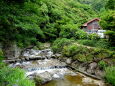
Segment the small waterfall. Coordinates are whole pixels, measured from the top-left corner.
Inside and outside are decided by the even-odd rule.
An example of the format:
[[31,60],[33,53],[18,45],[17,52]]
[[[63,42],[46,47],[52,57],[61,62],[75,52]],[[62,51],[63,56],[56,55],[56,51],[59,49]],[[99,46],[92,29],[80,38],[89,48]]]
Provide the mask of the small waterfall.
[[[65,75],[70,75],[70,77],[73,77],[73,81],[77,81],[76,82],[80,79],[78,78],[80,77],[76,78],[78,80],[74,80],[76,79],[74,77],[78,75],[78,74],[68,69],[67,65],[65,64],[67,63],[61,62],[59,60],[51,58],[53,55],[54,57],[53,51],[52,53],[51,49],[38,50],[30,49],[31,50],[26,50],[23,54],[23,56],[27,59],[26,61],[24,60],[19,61],[15,62],[14,62],[11,64],[8,65],[11,67],[19,67],[25,70],[26,72],[26,74],[25,75],[30,78],[32,79],[33,78],[36,76],[37,76],[41,77],[44,82],[45,82],[57,79],[60,79],[67,80],[65,79],[64,78]],[[88,81],[89,84],[89,81],[94,82],[96,82],[97,85],[97,81],[95,81],[92,79],[90,79],[90,78],[83,75],[80,76],[83,76],[83,84],[85,83],[86,85]],[[100,85],[97,86],[105,86],[101,84],[100,83],[102,82],[98,82]],[[68,84],[66,81],[65,84]],[[56,56],[60,56],[59,54]],[[76,86],[78,85],[73,85]]]
[[[29,61],[25,61],[25,60],[20,62],[16,62],[9,65],[11,67],[19,67],[25,70],[26,72],[26,76],[30,77],[31,76],[35,77],[33,76],[36,74],[43,78],[47,78],[48,81],[49,79],[52,80],[54,78],[59,78],[65,75],[66,74],[75,74],[75,73],[67,69],[67,67],[65,63],[64,62],[60,62],[59,60],[51,58],[54,54],[53,53],[51,50],[51,49],[38,50],[30,49],[31,50],[26,50],[23,54],[23,55],[25,58],[29,58]],[[59,55],[60,54],[56,55],[59,56]]]
[[29,72],[38,70],[42,70],[55,69],[59,69],[66,68],[66,66],[52,66],[50,67],[45,67],[33,68],[28,68],[24,70],[27,70]]

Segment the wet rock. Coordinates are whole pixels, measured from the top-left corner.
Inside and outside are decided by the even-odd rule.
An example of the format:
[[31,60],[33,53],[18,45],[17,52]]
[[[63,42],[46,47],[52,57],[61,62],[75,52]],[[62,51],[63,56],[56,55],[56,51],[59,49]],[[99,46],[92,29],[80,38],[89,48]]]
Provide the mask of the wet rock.
[[89,65],[90,70],[91,69],[95,69],[97,67],[97,63],[95,62],[91,63]]
[[3,46],[2,49],[6,58],[10,60],[17,58],[19,58],[19,57],[21,53],[21,49],[17,46],[15,42],[9,42],[2,45]]
[[104,71],[97,69],[95,71],[95,75],[98,77],[103,77],[104,75]]
[[67,59],[66,62],[67,64],[71,64],[72,60],[71,59]]
[[61,77],[57,74],[55,74],[51,77],[55,79],[57,79]]
[[85,83],[90,83],[94,80],[93,79],[86,77],[84,78],[83,78],[82,82]]
[[58,54],[55,54],[56,57],[59,57],[63,55],[56,53]]
[[45,71],[47,72],[41,73],[39,75],[42,79],[45,83],[46,82],[52,80],[52,76],[49,72]]
[[95,71],[97,66],[97,64],[98,63],[94,62],[89,64],[87,69],[86,70],[87,72],[93,75],[95,75]]

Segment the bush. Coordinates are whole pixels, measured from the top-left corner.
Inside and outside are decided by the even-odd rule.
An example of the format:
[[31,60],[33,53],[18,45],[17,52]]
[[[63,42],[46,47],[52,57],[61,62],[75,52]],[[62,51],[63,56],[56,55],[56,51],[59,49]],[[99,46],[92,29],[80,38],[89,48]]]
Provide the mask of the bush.
[[108,58],[113,58],[115,53],[112,51],[111,51],[104,49],[94,48],[94,50],[90,53],[96,58],[94,59],[98,59],[99,57],[99,59]]
[[52,46],[52,51],[53,49],[54,53],[62,51],[63,47],[68,45],[72,43],[73,42],[75,41],[70,39],[64,38],[57,38],[59,39],[55,40]]
[[107,67],[105,70],[105,77],[106,81],[113,85],[114,86],[115,86],[115,67]]
[[70,57],[73,59],[71,60],[77,60],[85,62],[86,61],[91,61],[93,58],[94,57],[90,55],[90,53],[92,50],[93,49],[89,49],[85,47],[81,46],[79,46],[74,44],[72,45],[66,46],[64,47],[62,52],[63,56]]
[[0,66],[0,85],[3,86],[35,86],[34,82],[32,81],[31,81],[25,77],[25,75],[24,71],[18,68],[11,68],[7,67],[4,63],[1,63]]
[[78,60],[83,62],[87,61],[85,62],[96,60],[100,59],[99,60],[106,58],[114,58],[115,54],[113,51],[106,50],[106,49],[92,48],[87,47],[78,45],[74,43],[75,44],[67,45],[69,46],[64,46],[63,50],[62,51],[63,56],[68,57],[70,58],[71,56],[72,60]]
[[34,82],[35,81],[37,86],[41,85],[43,81],[44,80],[40,79],[42,78],[36,75],[34,78]]
[[108,65],[105,61],[102,60],[101,62],[100,60],[98,64],[100,68],[105,69]]
[[75,45],[68,45],[70,46],[66,46],[64,47],[62,52],[64,56],[71,57],[73,57],[75,54],[76,56],[76,54],[78,51],[78,47]]
[[88,46],[95,47],[95,41],[93,40],[79,40],[77,41],[80,45],[81,44]]
[[88,39],[93,40],[99,40],[100,38],[97,34],[93,33],[94,34],[89,34],[88,37]]
[[84,31],[82,30],[78,30],[75,34],[75,38],[78,39],[87,39],[88,38],[88,34]]
[[95,43],[95,47],[101,48],[108,49],[110,48],[110,44],[107,40],[101,39]]
[[110,45],[108,41],[107,43],[107,40],[101,39],[99,40],[77,40],[78,43],[81,44],[88,46],[100,48],[106,49],[110,49]]

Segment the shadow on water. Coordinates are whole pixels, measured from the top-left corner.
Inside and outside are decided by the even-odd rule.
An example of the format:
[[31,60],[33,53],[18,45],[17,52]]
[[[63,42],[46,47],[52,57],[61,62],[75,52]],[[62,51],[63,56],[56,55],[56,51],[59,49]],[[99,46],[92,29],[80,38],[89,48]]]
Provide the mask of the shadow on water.
[[53,80],[40,86],[100,86],[92,82],[90,83],[85,83],[82,81],[84,77],[85,76],[82,76],[78,74],[79,75],[74,76],[68,75],[66,75],[63,79]]

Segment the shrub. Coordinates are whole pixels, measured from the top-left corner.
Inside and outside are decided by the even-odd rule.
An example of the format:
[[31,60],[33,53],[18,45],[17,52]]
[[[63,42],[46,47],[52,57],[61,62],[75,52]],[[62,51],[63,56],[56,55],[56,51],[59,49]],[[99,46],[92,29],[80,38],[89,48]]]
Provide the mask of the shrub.
[[110,45],[110,44],[107,40],[101,39],[95,43],[95,47],[107,49],[109,49]]
[[36,75],[34,78],[34,82],[35,81],[37,86],[41,85],[42,84],[42,80],[41,77],[40,77]]
[[66,46],[63,48],[63,52],[62,52],[64,56],[71,57],[73,57],[75,54],[76,56],[76,54],[78,50],[77,51],[78,47],[75,45],[68,45],[70,46]]
[[94,54],[94,57],[98,59],[99,57],[100,59],[107,58],[112,58],[114,56],[114,52],[112,51],[111,51],[104,49],[94,48],[94,49],[91,53],[93,56]]
[[106,50],[106,49],[92,48],[87,47],[78,45],[74,43],[75,44],[67,45],[69,46],[64,46],[62,52],[63,56],[67,57],[71,57],[73,61],[74,60],[78,60],[84,62],[86,61],[87,62],[95,60],[99,60],[98,59],[100,60],[106,58],[114,58],[115,54],[113,51]]
[[3,86],[35,86],[35,85],[33,81],[31,81],[25,77],[25,75],[24,71],[18,68],[11,68],[7,67],[3,62],[1,65],[0,63],[0,85]]
[[87,61],[91,61],[93,58],[92,54],[91,56],[90,53],[92,50],[87,48],[87,47],[80,46],[73,44],[72,45],[66,46],[64,47],[62,52],[63,56],[70,57],[74,60],[76,60],[76,59],[83,62]]
[[59,39],[55,40],[52,46],[52,51],[53,49],[54,53],[62,51],[63,47],[68,45],[72,43],[73,42],[75,41],[70,39],[64,38],[57,38]]
[[75,38],[78,39],[87,39],[88,38],[88,34],[84,31],[82,30],[78,30],[75,34]]
[[102,39],[98,40],[89,40],[85,39],[87,40],[77,40],[78,43],[81,44],[88,46],[101,48],[106,49],[110,49],[110,45],[108,41],[107,43],[107,40]]
[[93,33],[94,34],[89,34],[88,37],[88,39],[93,40],[99,40],[100,38],[97,34]]
[[115,86],[115,67],[111,66],[113,67],[107,67],[105,70],[105,77],[106,81],[113,85],[114,86]]
[[100,60],[98,64],[100,68],[105,69],[108,65],[105,61],[102,60],[101,62]]
[[95,47],[95,41],[93,40],[78,40],[77,42],[84,45],[88,46]]

